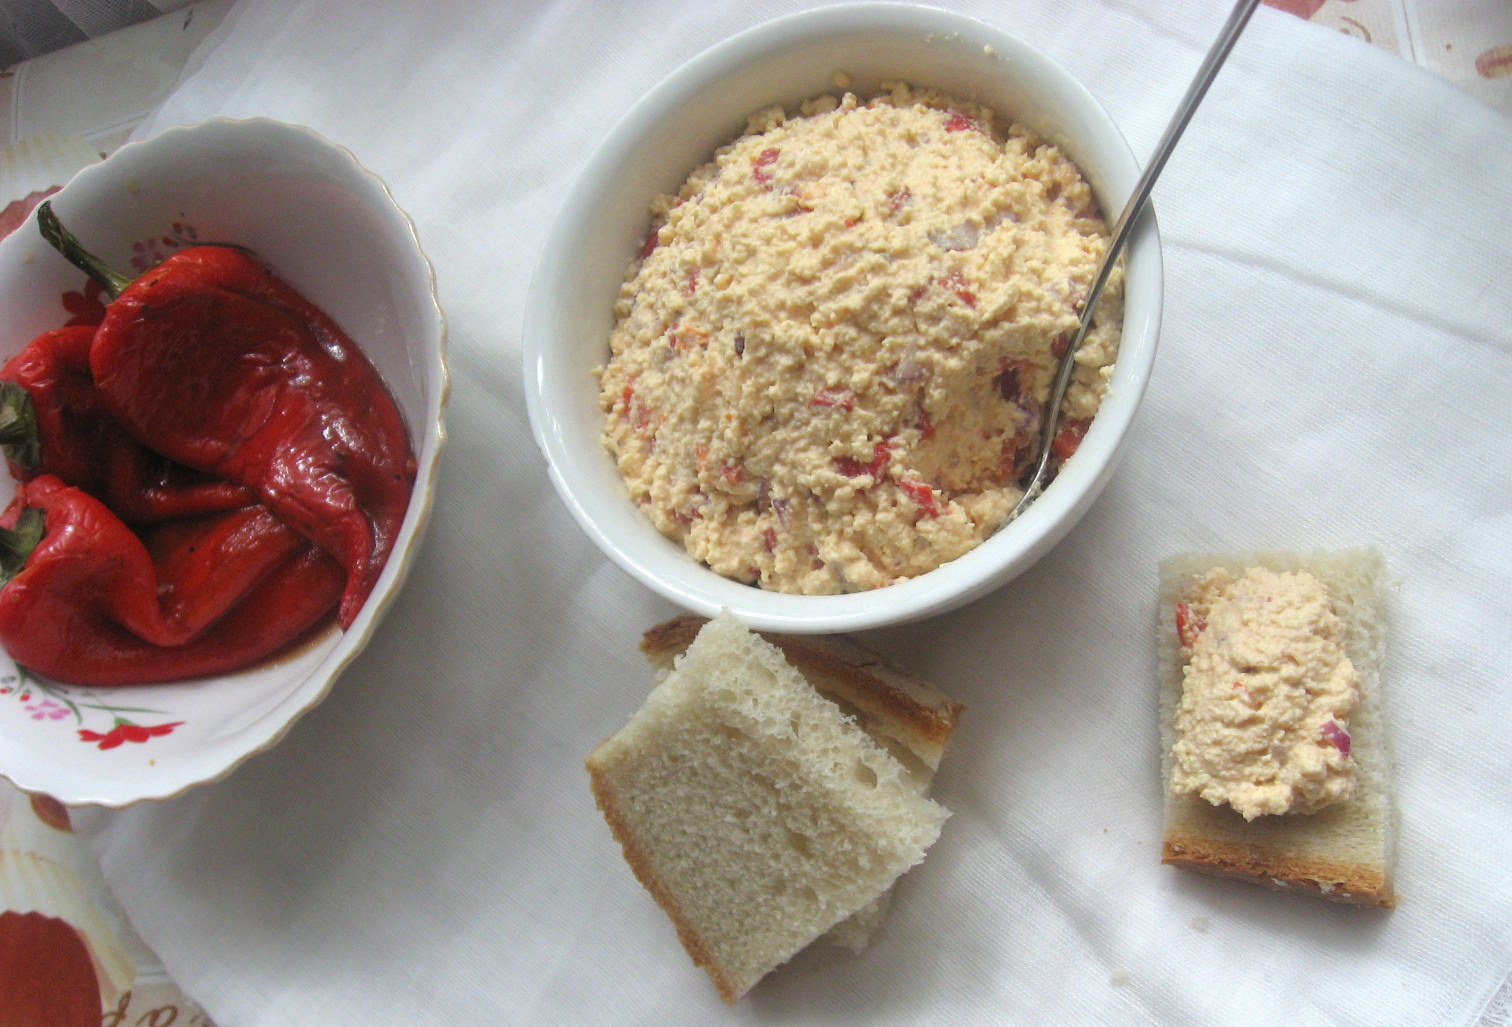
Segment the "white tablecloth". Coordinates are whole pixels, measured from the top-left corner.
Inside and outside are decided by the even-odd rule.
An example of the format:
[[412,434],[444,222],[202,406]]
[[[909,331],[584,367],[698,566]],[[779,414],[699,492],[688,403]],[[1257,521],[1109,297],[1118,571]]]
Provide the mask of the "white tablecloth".
[[[970,705],[936,788],[955,815],[925,862],[905,878],[891,917],[869,953],[807,952],[727,1010],[624,864],[590,798],[581,759],[638,706],[650,681],[635,639],[672,610],[614,569],[568,521],[530,438],[521,395],[521,313],[534,258],[576,167],[628,104],[677,64],[739,29],[802,5],[787,2],[364,5],[356,0],[242,0],[196,55],[184,80],[139,134],[220,114],[304,122],[349,147],[391,185],[434,261],[451,332],[451,438],[430,535],[408,587],[368,651],[283,743],[225,780],[166,803],[75,817],[143,936],[220,1025],[731,1022],[1466,1023],[1486,1015],[1512,966],[1512,733],[1508,732],[1512,518],[1512,121],[1420,70],[1353,40],[1261,8],[1156,188],[1167,270],[1166,315],[1154,380],[1120,472],[1080,528],[1034,569],[999,592],[947,617],[866,638]],[[1382,913],[1283,896],[1160,867],[1153,640],[1155,563],[1190,548],[1342,547],[1378,544],[1398,576],[1388,682],[1402,826],[1399,909]],[[1148,153],[1226,12],[1210,0],[956,3],[1049,51],[1089,85],[1142,156]]]

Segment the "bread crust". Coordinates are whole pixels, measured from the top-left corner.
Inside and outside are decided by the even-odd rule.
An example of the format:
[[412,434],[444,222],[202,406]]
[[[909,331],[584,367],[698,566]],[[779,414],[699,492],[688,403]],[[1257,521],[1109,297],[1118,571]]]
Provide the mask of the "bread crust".
[[[788,662],[801,672],[819,692],[859,718],[869,730],[875,728],[899,740],[932,770],[937,769],[945,748],[965,707],[932,687],[885,664],[880,657],[845,636],[815,637],[759,632],[760,636],[778,647]],[[697,615],[682,614],[645,631],[640,648],[654,664],[665,667],[689,645],[708,619]]]
[[1172,832],[1164,838],[1161,863],[1186,867],[1216,876],[1247,881],[1279,890],[1309,894],[1339,902],[1384,907],[1394,906],[1396,901],[1385,870],[1330,860],[1299,857],[1253,844],[1228,843],[1210,838],[1186,836]]
[[[1162,863],[1351,904],[1391,907],[1398,902],[1392,879],[1394,827],[1389,788],[1389,754],[1383,720],[1380,683],[1384,638],[1385,561],[1373,548],[1335,552],[1258,551],[1181,555],[1162,562],[1158,638],[1161,702],[1162,781],[1165,795]],[[1362,698],[1352,722],[1358,778],[1355,797],[1315,813],[1259,817],[1249,822],[1228,806],[1214,806],[1198,798],[1173,795],[1170,790],[1176,710],[1181,700],[1183,661],[1176,635],[1174,605],[1193,574],[1218,566],[1239,573],[1255,565],[1279,571],[1307,570],[1323,582],[1345,630],[1344,648],[1361,676]]]
[[589,757],[586,764],[594,797],[635,876],[673,923],[679,940],[695,965],[703,967],[710,976],[723,1000],[730,1005],[736,1003],[742,996],[714,957],[700,934],[655,871],[653,862],[639,845],[619,809],[613,791],[595,758],[598,753],[597,749]]

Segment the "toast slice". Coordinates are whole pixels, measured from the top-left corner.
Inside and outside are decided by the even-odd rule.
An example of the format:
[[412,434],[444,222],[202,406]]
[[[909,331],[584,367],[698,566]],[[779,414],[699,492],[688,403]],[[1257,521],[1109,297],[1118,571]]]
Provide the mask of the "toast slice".
[[[1301,892],[1343,902],[1388,907],[1397,903],[1392,881],[1395,835],[1389,776],[1390,759],[1382,710],[1381,679],[1385,637],[1384,598],[1387,576],[1384,559],[1373,549],[1294,553],[1266,551],[1178,555],[1161,562],[1158,631],[1162,779],[1165,795],[1162,862],[1284,890]],[[1350,720],[1351,752],[1357,770],[1354,796],[1314,812],[1259,816],[1250,822],[1230,807],[1171,793],[1176,715],[1182,697],[1184,660],[1176,622],[1176,606],[1193,577],[1218,566],[1238,575],[1255,566],[1277,571],[1307,571],[1322,582],[1342,626],[1342,647],[1360,676],[1361,698]]]
[[[760,978],[836,925],[873,904],[933,844],[948,812],[925,796],[919,769],[929,765],[899,741],[877,741],[835,702],[821,695],[776,647],[725,614],[701,626],[628,724],[594,750],[587,762],[594,795],[635,874],[667,913],[694,962],[706,968],[724,1000],[734,1003]],[[654,628],[646,651],[665,663],[683,635]],[[858,709],[883,708],[889,700],[865,696]],[[892,753],[902,747],[912,767]]]
[[[834,702],[877,742],[899,760],[922,795],[926,795],[964,706],[929,685],[888,665],[876,654],[844,636],[803,636],[764,632],[759,635],[780,649],[785,659],[822,695]],[[709,620],[694,614],[682,614],[645,631],[640,648],[657,669],[666,672]],[[888,890],[825,933],[819,940],[861,953],[885,918],[893,890]]]
[[[801,636],[764,632],[759,635],[779,649],[788,663],[801,672],[813,687],[858,721],[859,725],[927,782],[937,768],[964,707],[932,686],[885,664],[879,656],[845,636]],[[683,614],[645,631],[640,647],[654,666],[667,671],[708,621],[702,616]]]

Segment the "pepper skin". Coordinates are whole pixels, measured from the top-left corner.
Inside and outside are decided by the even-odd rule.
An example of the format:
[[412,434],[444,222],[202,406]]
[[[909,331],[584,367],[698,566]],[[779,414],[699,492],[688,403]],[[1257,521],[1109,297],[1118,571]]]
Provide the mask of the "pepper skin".
[[92,374],[108,408],[130,433],[150,449],[173,460],[253,490],[274,515],[335,557],[348,574],[338,616],[342,628],[349,627],[372,589],[393,546],[407,507],[417,468],[402,418],[373,366],[333,320],[237,248],[204,245],[179,252],[128,285],[110,305],[89,351]]
[[89,355],[96,328],[80,325],[42,334],[0,369],[0,390],[18,386],[25,395],[5,394],[7,419],[0,426],[9,451],[12,475],[21,481],[46,472],[97,496],[127,523],[143,524],[234,509],[256,502],[255,494],[242,487],[174,463],[150,451],[122,431],[103,404],[90,372]]
[[20,568],[0,590],[0,642],[17,662],[54,680],[83,685],[120,685],[175,680],[233,671],[275,653],[316,626],[338,603],[346,576],[338,564],[258,506],[162,526],[140,539],[95,498],[49,474],[20,485],[16,499],[0,518],[0,528],[15,529],[25,510],[41,511],[42,535]]

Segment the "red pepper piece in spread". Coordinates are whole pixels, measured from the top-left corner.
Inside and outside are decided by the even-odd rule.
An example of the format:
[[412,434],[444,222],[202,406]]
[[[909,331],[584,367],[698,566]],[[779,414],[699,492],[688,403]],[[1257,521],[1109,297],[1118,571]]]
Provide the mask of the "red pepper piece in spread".
[[1052,450],[1056,458],[1065,461],[1075,454],[1090,427],[1090,419],[1069,419],[1062,423],[1052,444]]
[[[373,366],[333,320],[243,251],[227,246],[202,246],[180,251],[123,288],[117,275],[107,286],[118,292],[91,344],[90,368],[108,409],[144,445],[170,459],[254,490],[273,514],[336,558],[348,575],[338,614],[341,627],[349,627],[375,584],[393,546],[409,502],[417,467],[402,417]],[[81,250],[45,204],[38,210],[45,236],[73,262],[96,276],[100,263]]]
[[1349,757],[1351,750],[1351,736],[1336,720],[1329,720],[1322,725],[1321,732],[1322,737],[1337,748],[1343,757]]
[[1000,449],[998,467],[999,480],[1005,483],[1019,481],[1028,471],[1033,460],[1035,443],[1027,428],[1014,435],[1005,437],[1000,440]]
[[48,474],[21,485],[16,499],[0,518],[4,585],[0,589],[0,641],[18,664],[57,680],[86,685],[116,685],[175,680],[235,670],[284,648],[328,616],[344,588],[345,574],[336,562],[258,506],[164,526],[140,538],[96,499]]
[[810,402],[810,406],[822,406],[839,408],[847,411],[854,408],[856,400],[854,392],[848,388],[825,386],[816,390]]
[[769,148],[762,151],[753,161],[752,176],[759,183],[766,184],[772,180],[773,175],[769,168],[779,159],[780,151],[775,148]]
[[44,333],[0,369],[0,442],[5,442],[13,476],[22,481],[47,472],[98,497],[127,523],[149,523],[234,509],[254,503],[257,497],[247,489],[169,461],[125,434],[104,406],[89,369],[89,355],[96,328],[87,325]]
[[848,477],[857,477],[868,475],[879,479],[889,463],[892,445],[887,440],[874,444],[873,459],[868,463],[863,463],[854,457],[842,456],[833,459],[834,466],[842,474]]
[[939,517],[943,511],[939,503],[938,496],[934,489],[928,484],[921,481],[909,479],[903,479],[898,483],[901,490],[920,507],[924,514],[931,517]]

